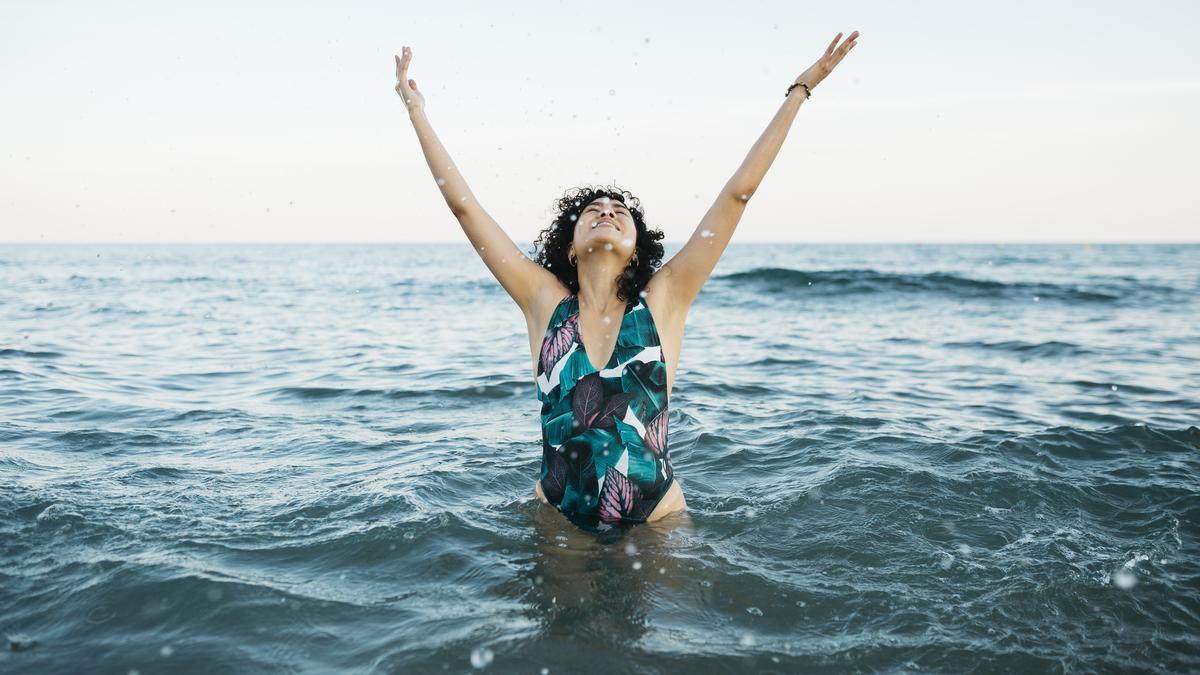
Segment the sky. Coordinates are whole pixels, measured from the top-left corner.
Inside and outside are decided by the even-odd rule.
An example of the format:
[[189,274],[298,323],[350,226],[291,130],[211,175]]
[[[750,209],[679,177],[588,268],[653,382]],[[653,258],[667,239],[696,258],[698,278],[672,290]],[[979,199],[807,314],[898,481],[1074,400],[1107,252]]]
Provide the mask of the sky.
[[427,117],[479,201],[519,245],[551,223],[553,201],[571,186],[614,185],[639,197],[649,225],[663,230],[668,243],[685,241],[783,102],[787,86],[818,58],[836,34],[859,31],[858,45],[800,107],[786,140],[740,222],[732,242],[1200,242],[1200,40],[1200,4],[1193,2],[694,2],[214,2],[197,3],[0,0],[0,242],[467,242],[442,197],[395,86],[395,54],[412,47],[411,75],[425,95]]

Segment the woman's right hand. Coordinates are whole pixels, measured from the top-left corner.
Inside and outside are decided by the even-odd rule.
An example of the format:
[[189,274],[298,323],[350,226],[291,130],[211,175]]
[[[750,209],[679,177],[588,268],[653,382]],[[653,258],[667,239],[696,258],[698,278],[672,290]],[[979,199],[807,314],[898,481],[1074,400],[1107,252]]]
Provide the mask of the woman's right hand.
[[396,54],[396,72],[397,82],[395,89],[405,103],[409,110],[410,114],[424,109],[425,101],[423,95],[418,91],[415,80],[407,78],[407,70],[412,58],[412,50],[408,47],[402,47],[403,58]]

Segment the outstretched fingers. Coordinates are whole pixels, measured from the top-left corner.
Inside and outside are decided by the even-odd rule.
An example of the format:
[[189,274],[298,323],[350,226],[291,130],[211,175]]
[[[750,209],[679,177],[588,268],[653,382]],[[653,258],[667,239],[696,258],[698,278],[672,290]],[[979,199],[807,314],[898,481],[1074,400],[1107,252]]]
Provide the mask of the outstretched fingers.
[[835,37],[827,48],[825,54],[830,55],[832,54],[839,40],[843,34],[841,31]]
[[848,37],[846,42],[841,47],[837,59],[839,63],[854,46],[858,45],[856,41],[858,34],[857,30]]
[[[830,67],[836,66],[857,43],[855,40],[859,36],[859,31],[853,31],[847,38],[835,51],[832,45],[837,43],[838,38],[835,38],[829,49],[825,54],[832,62]],[[839,33],[839,37],[843,34]]]
[[396,74],[399,81],[403,81],[407,79],[407,73],[408,67],[411,61],[412,53],[409,47],[402,47],[403,57],[397,55],[396,58],[397,70]]

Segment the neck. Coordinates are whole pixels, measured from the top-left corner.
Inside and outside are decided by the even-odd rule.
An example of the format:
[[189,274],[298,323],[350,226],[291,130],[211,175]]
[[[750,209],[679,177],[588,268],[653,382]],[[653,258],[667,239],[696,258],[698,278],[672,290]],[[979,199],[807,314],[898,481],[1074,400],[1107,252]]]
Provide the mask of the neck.
[[625,302],[618,299],[617,294],[618,285],[617,280],[624,269],[618,267],[618,262],[605,256],[589,256],[586,266],[581,262],[578,272],[578,277],[580,290],[578,294],[580,307],[603,314],[609,314],[624,308]]

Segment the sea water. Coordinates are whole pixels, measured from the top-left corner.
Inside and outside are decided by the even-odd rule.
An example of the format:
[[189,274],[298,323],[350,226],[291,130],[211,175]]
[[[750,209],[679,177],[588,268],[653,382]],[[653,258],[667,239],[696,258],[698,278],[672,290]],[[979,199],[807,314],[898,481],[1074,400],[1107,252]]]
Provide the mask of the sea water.
[[1200,667],[1200,245],[731,245],[691,308],[672,394],[669,444],[689,511],[606,539],[581,531],[532,496],[542,448],[525,318],[466,242],[461,245],[1,246],[0,251],[0,651],[0,671],[13,673],[364,672],[666,673],[791,672],[1181,672]]

